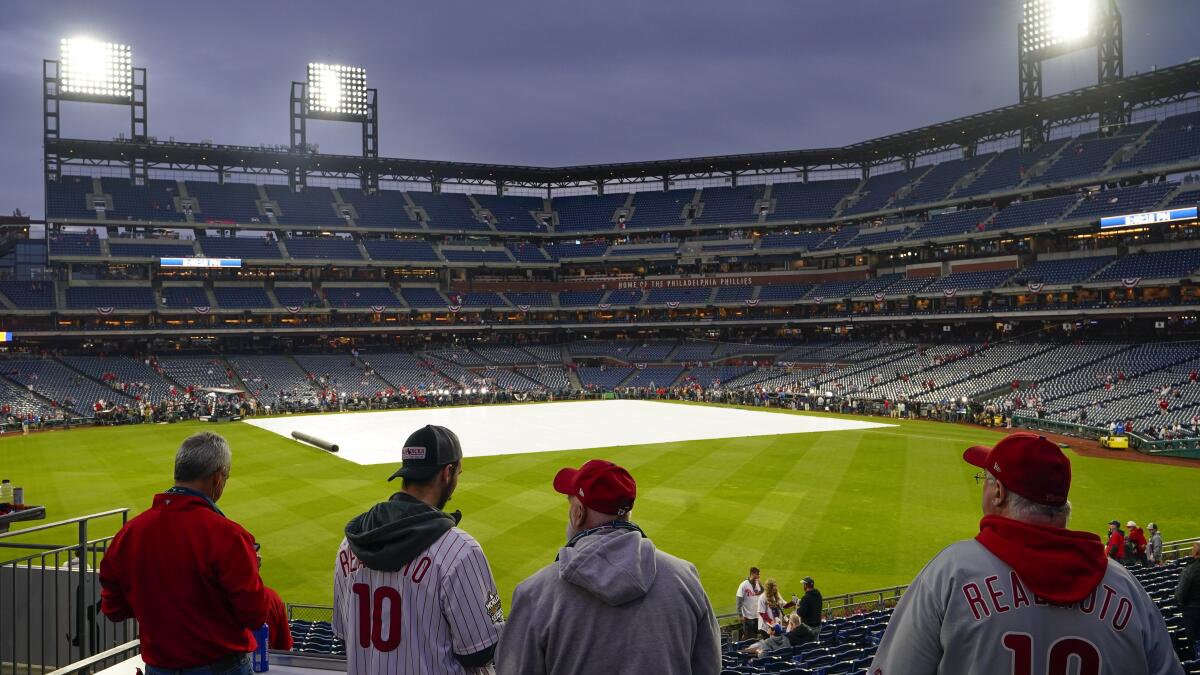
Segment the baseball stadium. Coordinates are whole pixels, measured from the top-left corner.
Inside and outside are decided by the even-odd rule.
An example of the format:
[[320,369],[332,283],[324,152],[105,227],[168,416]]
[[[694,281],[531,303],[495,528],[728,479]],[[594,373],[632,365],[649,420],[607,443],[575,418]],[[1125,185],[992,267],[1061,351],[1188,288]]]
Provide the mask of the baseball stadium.
[[[232,453],[217,511],[252,535],[264,583],[283,599],[291,647],[270,650],[271,667],[284,672],[357,671],[336,624],[333,574],[349,523],[402,488],[388,477],[422,459],[404,439],[429,424],[451,430],[460,474],[441,504],[485,554],[503,612],[511,612],[516,588],[567,550],[577,498],[559,489],[560,470],[603,458],[637,480],[629,517],[658,550],[691,563],[720,629],[720,673],[868,674],[891,619],[916,576],[946,547],[979,534],[993,469],[964,461],[964,451],[1033,433],[1069,458],[1070,527],[1111,543],[1110,529],[1162,538],[1148,560],[1145,539],[1120,553],[1161,623],[1174,670],[1128,672],[1200,673],[1200,654],[1179,591],[1200,532],[1200,60],[1128,72],[1124,62],[1151,39],[1125,25],[1154,6],[1125,0],[1009,0],[1016,24],[991,27],[1016,49],[975,59],[1004,62],[1011,103],[948,120],[932,105],[919,128],[867,127],[808,149],[548,166],[391,157],[380,150],[385,106],[405,107],[403,92],[375,88],[394,62],[326,62],[275,35],[260,46],[292,54],[294,82],[263,82],[247,67],[247,86],[288,93],[288,144],[195,141],[172,119],[149,121],[152,56],[141,56],[138,32],[68,35],[21,81],[41,87],[42,171],[21,166],[45,187],[0,223],[0,675],[134,673],[151,647],[146,622],[102,612],[102,570],[118,535],[180,474],[176,452],[197,432],[219,433]],[[740,588],[752,566],[793,600],[814,584],[823,596],[813,642],[748,656]],[[1087,64],[1086,85],[1051,93],[1046,75],[1064,58]],[[156,98],[169,99],[191,84],[176,76],[154,80]],[[355,152],[321,152],[323,133],[349,138]],[[521,142],[570,145],[568,127]],[[1153,40],[1186,42],[1189,6],[1171,34]],[[1112,673],[1080,658],[1071,673]],[[838,108],[811,91],[808,106]],[[206,68],[168,58],[161,68]],[[400,665],[388,672],[442,672]]]

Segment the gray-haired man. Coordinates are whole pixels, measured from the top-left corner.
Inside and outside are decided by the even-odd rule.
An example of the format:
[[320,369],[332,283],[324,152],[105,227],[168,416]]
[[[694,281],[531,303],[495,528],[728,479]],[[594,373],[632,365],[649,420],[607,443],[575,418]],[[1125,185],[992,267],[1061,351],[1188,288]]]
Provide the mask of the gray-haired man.
[[272,602],[259,576],[253,536],[226,516],[215,506],[224,491],[231,472],[232,454],[224,438],[211,432],[200,432],[184,440],[175,457],[174,486],[154,497],[152,508],[131,520],[116,534],[101,563],[102,612],[114,622],[136,617],[140,625],[141,653],[148,675],[160,675],[181,670],[202,668],[225,675],[250,672],[248,653],[256,646],[252,631],[269,619]]

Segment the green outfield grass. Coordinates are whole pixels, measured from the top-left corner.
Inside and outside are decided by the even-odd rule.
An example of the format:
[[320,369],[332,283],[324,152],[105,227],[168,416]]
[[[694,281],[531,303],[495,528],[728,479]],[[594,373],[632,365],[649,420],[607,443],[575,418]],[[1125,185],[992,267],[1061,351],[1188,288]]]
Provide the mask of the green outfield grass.
[[[627,466],[638,481],[639,494],[633,517],[661,549],[695,562],[718,611],[730,611],[736,587],[749,565],[761,566],[765,577],[777,577],[785,594],[800,590],[799,578],[811,574],[826,595],[907,583],[932,555],[951,542],[974,535],[980,515],[980,490],[960,454],[968,444],[996,442],[1000,434],[966,426],[914,421],[883,429],[757,437],[466,459],[458,491],[448,508],[464,511],[462,527],[482,542],[506,602],[518,582],[552,559],[564,538],[566,502],[549,487],[556,470],[600,456]],[[333,561],[345,522],[375,501],[386,499],[397,486],[386,481],[392,466],[362,467],[246,424],[188,424],[88,429],[0,438],[0,473],[26,488],[27,502],[45,504],[53,521],[125,505],[139,512],[149,506],[152,494],[170,486],[174,451],[182,439],[199,428],[217,430],[228,438],[234,450],[233,473],[220,507],[250,530],[263,545],[264,577],[288,602],[329,604]],[[1195,536],[1200,500],[1197,469],[1080,457],[1069,452],[1074,466],[1072,528],[1102,532],[1108,520],[1157,521],[1167,539]]]

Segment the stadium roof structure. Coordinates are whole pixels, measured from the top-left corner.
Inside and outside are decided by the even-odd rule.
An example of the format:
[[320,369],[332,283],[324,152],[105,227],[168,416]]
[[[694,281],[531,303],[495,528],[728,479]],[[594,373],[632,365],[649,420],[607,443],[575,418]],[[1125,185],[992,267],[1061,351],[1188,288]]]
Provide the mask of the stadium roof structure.
[[1033,125],[1061,126],[1091,119],[1118,105],[1128,111],[1176,102],[1200,93],[1200,61],[1194,61],[1127,77],[1115,82],[1096,85],[840,147],[635,162],[548,167],[324,154],[278,148],[170,142],[147,139],[90,140],[63,138],[46,139],[46,152],[55,153],[64,163],[140,163],[152,169],[202,169],[321,175],[336,178],[361,178],[367,174],[379,179],[416,182],[433,181],[545,188],[614,183],[631,183],[700,176],[862,168],[902,161],[911,163],[916,157],[1010,137]]

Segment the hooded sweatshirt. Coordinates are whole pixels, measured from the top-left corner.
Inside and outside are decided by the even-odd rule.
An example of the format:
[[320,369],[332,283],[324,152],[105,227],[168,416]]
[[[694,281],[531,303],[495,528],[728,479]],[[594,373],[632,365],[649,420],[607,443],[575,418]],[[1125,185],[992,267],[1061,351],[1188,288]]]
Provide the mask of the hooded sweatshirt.
[[398,571],[424,551],[461,520],[461,512],[451,514],[435,509],[406,493],[398,492],[385,502],[379,503],[350,521],[345,528],[345,535],[355,556],[371,569],[383,571]]
[[982,520],[977,538],[949,545],[924,568],[903,595],[894,612],[868,672],[874,675],[981,675],[1000,672],[1062,672],[1063,663],[1096,664],[1096,675],[1183,675],[1160,611],[1132,575],[1121,564],[1105,559],[1100,539],[1092,534],[1032,525],[990,515]]
[[715,674],[721,671],[719,629],[712,609],[693,564],[657,550],[652,541],[636,530],[612,528],[594,532],[561,549],[557,560],[516,586],[511,613],[496,653],[497,675],[652,673],[659,675]]

